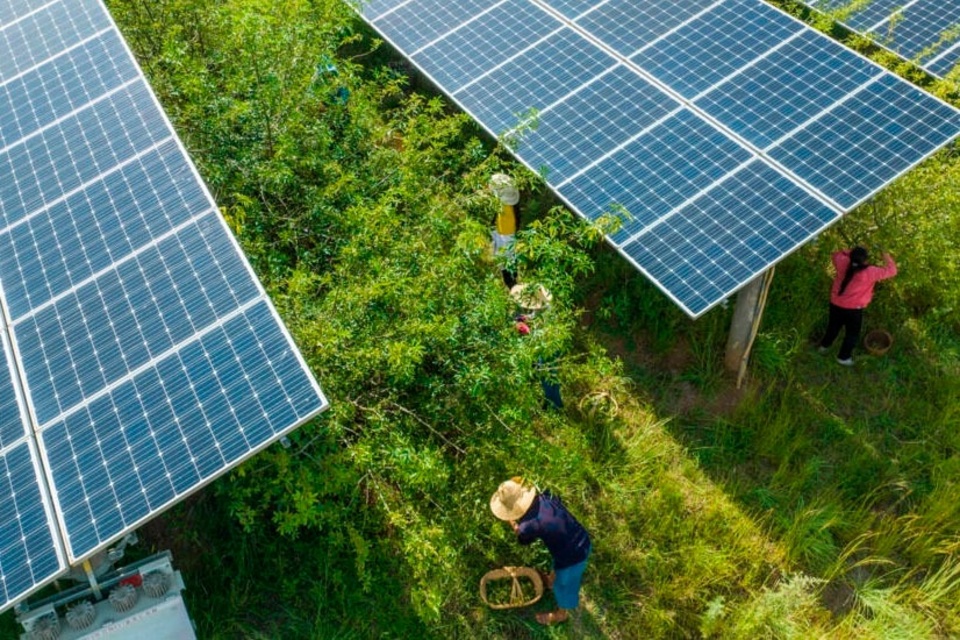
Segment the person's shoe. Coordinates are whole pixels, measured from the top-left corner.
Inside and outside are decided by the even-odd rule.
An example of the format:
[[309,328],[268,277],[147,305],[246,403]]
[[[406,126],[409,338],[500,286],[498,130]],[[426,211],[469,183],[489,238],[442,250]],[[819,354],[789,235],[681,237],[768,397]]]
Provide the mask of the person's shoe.
[[539,613],[535,616],[538,623],[547,626],[564,622],[568,620],[569,616],[566,610],[558,609],[554,611]]
[[837,363],[844,366],[852,366],[854,365],[854,361],[851,357],[846,359],[842,359],[838,357],[837,359]]
[[819,354],[825,354],[829,352],[829,348],[821,345],[817,347],[817,350]]

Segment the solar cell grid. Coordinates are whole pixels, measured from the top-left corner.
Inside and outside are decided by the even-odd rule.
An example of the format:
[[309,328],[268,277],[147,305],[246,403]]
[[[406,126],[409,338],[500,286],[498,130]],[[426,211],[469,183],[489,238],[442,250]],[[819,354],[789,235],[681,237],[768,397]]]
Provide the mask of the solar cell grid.
[[[960,34],[945,35],[952,27],[955,31],[960,25],[960,2],[951,2],[943,0],[916,0],[905,7],[875,31],[882,42],[905,58],[912,59],[919,57],[919,63],[924,64],[938,51],[960,39]],[[929,47],[935,51],[926,51]]]
[[[245,275],[238,256],[225,245],[211,214],[126,261],[118,263],[114,269],[25,319],[17,319],[15,327],[27,382],[31,389],[50,389],[33,403],[41,426],[117,379],[103,376],[118,355],[125,368],[118,370],[123,375],[162,355],[206,326],[258,296],[258,291]],[[224,286],[206,291],[202,282],[224,281]],[[113,330],[102,334],[98,329],[105,320]]]
[[[850,16],[846,21],[852,28],[860,30],[868,30],[888,20],[890,16],[910,0],[870,0],[869,2],[861,3],[862,7],[851,13],[844,11]],[[829,10],[841,9],[845,10],[850,7],[852,0],[832,0],[824,7]],[[818,8],[824,6],[817,3]]]
[[680,108],[680,104],[632,71],[621,65],[583,86],[579,91],[539,113],[535,128],[519,136],[517,154],[530,166],[538,170],[545,169],[547,178],[551,184],[560,185],[591,162],[613,151],[646,128]]
[[900,55],[917,63],[932,74],[943,77],[960,62],[960,4],[955,0],[874,0],[864,3],[856,3],[851,0],[810,0],[805,3],[818,10],[834,12],[833,16],[851,29],[870,36],[879,44]]
[[398,7],[377,20],[377,27],[399,48],[406,51],[415,51],[497,4],[502,0],[459,0],[453,3],[448,0],[430,0]]
[[[0,186],[0,209],[4,217],[4,224],[9,225],[92,182],[124,161],[170,137],[170,131],[156,112],[149,90],[141,79],[124,85],[80,110],[50,125],[0,152],[0,174],[8,177]],[[152,114],[151,118],[142,119],[136,116],[143,113]]]
[[710,307],[715,299],[725,297],[768,267],[770,263],[838,218],[839,214],[762,162],[753,161],[672,214],[640,237],[623,246],[623,251],[658,282],[686,308],[694,313]]
[[847,96],[858,91],[867,83],[883,74],[882,70],[838,44],[809,31],[804,31],[751,66],[747,67],[695,101],[697,106],[752,144],[761,149],[765,149],[782,137],[799,128]]
[[56,56],[46,63],[29,72],[18,76],[0,85],[0,149],[9,146],[100,96],[137,77],[137,71],[126,56],[118,34],[108,31],[64,53]]
[[415,0],[347,0],[355,6],[358,6],[363,15],[367,18],[371,20],[375,19],[387,13],[412,2],[415,4]]
[[714,5],[718,4],[718,0],[676,0],[669,2],[644,2],[638,3],[634,0],[609,0],[576,20],[577,26],[590,33],[625,57],[629,57],[645,46],[650,44],[694,16]]
[[0,3],[0,26],[7,25],[27,15],[32,12],[42,8],[44,5],[49,4],[51,0],[20,0],[16,2],[10,2]]
[[929,72],[940,77],[944,77],[956,68],[960,62],[960,40],[940,52],[925,65],[925,69]]
[[544,0],[543,3],[562,14],[566,18],[572,20],[582,15],[591,11],[596,10],[606,4],[610,0]]
[[5,337],[0,336],[0,451],[1,451],[26,435],[26,426],[21,415],[14,378],[17,370],[14,365]]
[[[561,22],[527,0],[507,0],[476,19],[463,25],[442,39],[412,55],[412,59],[419,65],[441,86],[450,92],[454,92],[510,59],[523,50],[533,45],[561,27]],[[509,33],[509,40],[503,37]]]
[[26,13],[17,21],[4,24],[0,30],[0,83],[5,81],[48,60],[65,49],[110,26],[109,18],[99,8],[96,0],[73,0],[69,3],[63,2],[49,3],[33,13]]
[[920,90],[889,74],[884,74],[856,94],[771,149],[770,155],[793,171],[805,181],[828,195],[844,209],[851,208],[922,159],[919,149],[936,149],[957,136],[958,118],[956,110],[944,103],[932,99]]
[[5,293],[12,318],[18,319],[68,290],[79,286],[117,263],[132,259],[134,253],[189,220],[192,211],[202,211],[209,204],[196,182],[182,179],[189,175],[189,168],[173,141],[168,141],[119,169],[103,176],[101,180],[0,233],[0,280],[9,284]]
[[25,441],[4,451],[0,457],[0,520],[0,603],[9,604],[41,586],[58,575],[66,568],[54,538],[49,504],[42,493],[39,484],[40,471],[29,441]]
[[[142,518],[168,505],[220,471],[227,462],[266,445],[291,425],[315,412],[315,392],[308,376],[301,371],[293,351],[283,347],[279,328],[267,326],[271,313],[263,301],[239,311],[185,346],[45,428],[42,435],[55,485],[66,489],[56,497],[63,507],[71,555],[75,556],[114,537],[116,531],[136,526]],[[107,487],[122,486],[111,493]]]
[[683,109],[646,131],[610,155],[559,186],[559,193],[580,211],[594,212],[596,216],[609,211],[615,203],[630,215],[611,237],[615,244],[621,244],[753,157],[750,152],[687,109]]
[[693,99],[727,77],[736,74],[804,30],[800,23],[784,20],[772,7],[731,1],[714,8],[639,52],[631,60],[686,99]]
[[477,81],[454,93],[455,97],[495,134],[499,134],[518,125],[531,108],[540,110],[560,100],[615,65],[616,61],[571,30],[565,28],[549,36],[536,47],[523,52]]

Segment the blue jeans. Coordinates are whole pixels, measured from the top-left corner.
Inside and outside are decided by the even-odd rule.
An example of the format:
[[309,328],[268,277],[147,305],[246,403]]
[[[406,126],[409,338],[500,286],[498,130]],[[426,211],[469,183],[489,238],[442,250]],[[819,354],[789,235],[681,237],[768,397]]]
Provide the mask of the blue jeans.
[[566,609],[576,609],[579,605],[579,595],[583,574],[588,562],[589,556],[588,551],[588,558],[577,564],[561,569],[555,570],[555,579],[553,585],[553,592],[559,608]]

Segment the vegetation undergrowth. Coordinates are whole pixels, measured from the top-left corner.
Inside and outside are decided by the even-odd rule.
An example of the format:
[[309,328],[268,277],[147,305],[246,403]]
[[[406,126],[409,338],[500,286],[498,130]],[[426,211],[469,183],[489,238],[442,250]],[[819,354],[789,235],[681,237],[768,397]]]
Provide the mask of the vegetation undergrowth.
[[[273,446],[144,529],[149,545],[173,549],[200,638],[809,638],[938,638],[960,634],[960,509],[957,505],[960,323],[958,158],[952,149],[939,153],[779,266],[745,388],[737,390],[721,369],[729,311],[719,308],[693,323],[601,242],[603,227],[584,224],[552,201],[539,179],[511,161],[504,148],[413,78],[343,3],[333,0],[111,0],[110,8],[332,404],[329,412],[290,435],[291,447]],[[528,613],[485,609],[476,590],[483,572],[509,563],[548,567],[545,549],[520,547],[486,505],[498,482],[518,473],[560,494],[593,533],[595,549],[586,577],[583,614],[565,627],[542,629]],[[839,368],[811,347],[825,324],[829,252],[855,241],[896,254],[902,275],[880,287],[866,321],[895,335],[894,347],[886,357],[861,357],[855,371]],[[542,282],[555,294],[553,307],[535,320],[532,336],[520,337],[511,323],[514,310],[488,249],[489,221],[499,206],[485,183],[498,170],[517,176],[524,192],[524,219],[518,247],[521,279]],[[543,409],[536,364],[542,358],[556,361],[567,407],[558,413]]]

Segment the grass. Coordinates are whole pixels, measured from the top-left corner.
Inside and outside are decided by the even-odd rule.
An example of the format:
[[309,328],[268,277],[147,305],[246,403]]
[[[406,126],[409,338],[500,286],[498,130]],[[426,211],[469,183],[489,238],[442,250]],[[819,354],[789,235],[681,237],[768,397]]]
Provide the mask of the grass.
[[[954,496],[958,477],[956,426],[958,422],[956,350],[960,340],[952,327],[927,316],[911,316],[889,303],[902,292],[879,289],[878,302],[868,312],[868,326],[884,326],[896,336],[893,350],[882,358],[860,354],[854,372],[841,368],[812,348],[825,323],[825,303],[811,304],[822,296],[830,279],[817,275],[816,260],[824,260],[825,250],[814,244],[781,265],[752,358],[747,390],[739,393],[718,371],[712,350],[722,349],[723,310],[711,312],[718,321],[688,325],[685,337],[678,337],[677,323],[652,322],[646,295],[637,296],[635,307],[626,291],[643,291],[643,284],[630,284],[601,298],[593,317],[613,319],[594,330],[612,354],[623,359],[626,375],[650,383],[643,392],[656,416],[670,417],[663,425],[699,467],[780,549],[788,576],[741,605],[742,613],[761,637],[801,637],[816,630],[837,637],[936,637],[956,633],[958,583],[954,579],[960,515]],[[705,617],[699,632],[739,638],[740,623],[723,625],[732,605],[722,594],[700,603]],[[774,617],[786,626],[769,626],[751,612],[753,606],[779,611]],[[684,342],[690,354],[678,369],[671,351]],[[609,264],[598,269],[598,278],[609,281],[618,268]],[[794,602],[796,609],[779,609],[781,597]],[[843,226],[825,236],[825,242],[836,242]],[[783,621],[799,615],[808,627]]]

